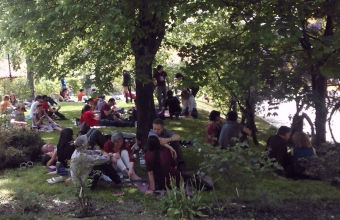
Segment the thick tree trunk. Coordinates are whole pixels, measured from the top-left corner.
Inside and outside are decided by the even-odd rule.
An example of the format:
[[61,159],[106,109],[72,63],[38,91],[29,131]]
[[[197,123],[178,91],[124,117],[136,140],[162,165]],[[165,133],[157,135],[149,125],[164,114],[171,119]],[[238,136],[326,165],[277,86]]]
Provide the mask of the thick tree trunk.
[[27,79],[29,83],[29,85],[31,89],[31,94],[28,101],[30,101],[34,100],[35,96],[34,93],[35,95],[34,88],[34,81],[33,74],[34,74],[31,69],[30,66],[31,60],[27,59],[26,61],[27,67]]

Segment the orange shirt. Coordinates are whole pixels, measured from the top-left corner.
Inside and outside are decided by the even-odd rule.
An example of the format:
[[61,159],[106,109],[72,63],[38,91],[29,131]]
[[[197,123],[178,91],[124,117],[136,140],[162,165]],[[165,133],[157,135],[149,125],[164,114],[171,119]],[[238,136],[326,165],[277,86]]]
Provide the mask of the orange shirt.
[[77,97],[78,95],[78,101],[82,101],[82,97],[85,96],[84,92],[78,92]]
[[8,101],[2,101],[0,104],[0,112],[2,112],[6,111],[9,106],[10,106],[10,102]]

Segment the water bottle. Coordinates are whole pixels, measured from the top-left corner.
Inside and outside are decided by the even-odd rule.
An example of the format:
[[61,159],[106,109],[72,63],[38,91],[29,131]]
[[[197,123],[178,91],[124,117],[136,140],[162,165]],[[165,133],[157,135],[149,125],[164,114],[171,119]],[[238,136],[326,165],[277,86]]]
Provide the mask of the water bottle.
[[145,158],[145,154],[144,154],[143,150],[140,150],[139,155],[140,153],[140,164],[141,168],[145,168],[146,166]]

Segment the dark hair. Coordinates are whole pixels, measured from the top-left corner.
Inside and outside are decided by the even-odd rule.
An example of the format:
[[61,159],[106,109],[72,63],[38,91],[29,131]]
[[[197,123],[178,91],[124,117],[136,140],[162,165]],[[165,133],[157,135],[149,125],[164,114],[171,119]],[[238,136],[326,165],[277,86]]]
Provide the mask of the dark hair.
[[209,115],[209,120],[211,121],[215,121],[217,117],[221,116],[220,115],[220,112],[215,110],[212,110]]
[[162,65],[158,65],[157,68],[157,70],[159,70],[163,68],[163,66]]
[[89,104],[85,104],[83,108],[81,113],[83,114],[85,112],[91,110],[91,106]]
[[153,124],[160,125],[163,127],[164,127],[164,121],[162,119],[158,118],[156,118],[155,120],[154,118]]
[[41,161],[42,165],[46,166],[47,162],[52,158],[47,154],[43,154],[42,159],[42,163]]
[[39,100],[37,99],[42,99],[42,96],[41,95],[37,95],[35,98],[35,101]]
[[277,136],[278,135],[285,135],[290,132],[291,132],[291,128],[290,128],[286,126],[281,126],[278,130]]
[[181,96],[183,98],[181,99],[188,100],[191,95],[192,95],[189,91],[185,90],[181,92]]
[[105,99],[105,95],[100,95],[99,98]]
[[48,98],[47,97],[47,95],[42,95],[42,99]]
[[173,95],[173,94],[172,90],[168,90],[166,96],[167,94],[168,99],[174,96]]
[[[115,99],[113,98],[111,98],[107,101],[110,102],[115,102]],[[105,96],[104,95],[104,97],[105,97]]]
[[229,111],[226,116],[228,117],[226,118],[230,121],[237,121],[237,116],[238,118],[237,112],[233,111]]
[[87,103],[94,101],[93,98],[89,98],[87,101]]
[[73,142],[73,130],[70,128],[64,128],[61,132],[58,144],[57,145],[57,149],[58,161],[59,161],[64,165],[62,166],[67,167],[67,160],[70,160],[73,153],[75,149],[75,146],[70,142]]
[[175,76],[175,78],[185,77],[180,73],[176,73]]
[[82,92],[85,90],[83,89],[78,90],[81,92]]

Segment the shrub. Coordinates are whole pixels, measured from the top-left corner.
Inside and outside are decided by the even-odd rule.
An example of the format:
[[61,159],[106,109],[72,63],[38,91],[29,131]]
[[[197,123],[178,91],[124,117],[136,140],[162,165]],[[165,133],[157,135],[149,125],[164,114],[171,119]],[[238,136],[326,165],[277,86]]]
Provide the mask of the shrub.
[[20,100],[28,99],[30,97],[31,93],[31,89],[28,81],[26,77],[22,77],[14,79],[11,82],[10,79],[4,79],[0,81],[0,85],[2,94],[1,95],[13,93],[15,94],[17,99]]
[[57,93],[59,94],[61,89],[60,82],[55,80],[55,81],[44,79],[46,78],[40,78],[38,82],[35,85],[35,92],[41,95],[45,95],[43,94],[49,95],[52,93]]
[[43,200],[42,199],[38,193],[34,192],[30,192],[21,187],[19,187],[15,189],[15,198],[20,201],[20,208],[22,209],[22,213],[27,212],[39,212],[42,207]]
[[196,190],[196,187],[191,187],[193,190],[193,194],[191,197],[186,195],[186,188],[183,179],[181,179],[179,187],[176,186],[176,180],[172,178],[170,182],[171,189],[167,188],[167,193],[162,199],[161,204],[161,208],[163,212],[165,211],[168,216],[175,219],[194,219],[195,216],[203,217],[207,216],[202,213],[202,210],[209,208],[202,201],[202,189]]
[[40,149],[44,142],[41,138],[38,132],[34,130],[30,130],[22,128],[6,127],[0,127],[0,169],[4,168],[8,168],[17,167],[24,161],[36,161],[40,160],[41,153]]

